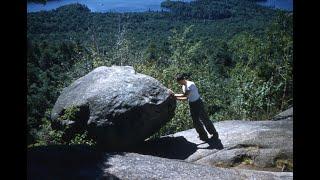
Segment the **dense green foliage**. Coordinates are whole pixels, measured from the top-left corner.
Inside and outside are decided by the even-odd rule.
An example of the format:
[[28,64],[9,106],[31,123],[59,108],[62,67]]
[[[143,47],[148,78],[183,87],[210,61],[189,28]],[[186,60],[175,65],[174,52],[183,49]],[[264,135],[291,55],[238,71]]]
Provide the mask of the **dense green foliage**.
[[172,17],[177,17],[183,19],[190,19],[194,18],[201,19],[207,19],[211,20],[218,19],[222,19],[231,17],[232,14],[229,9],[230,5],[225,3],[215,2],[210,1],[206,0],[200,1],[185,2],[179,1],[172,1],[168,0],[163,2],[162,1],[161,7],[166,8],[171,10],[171,13],[170,13]]
[[[38,143],[42,144],[59,143],[60,133],[52,130],[49,121],[49,114],[61,90],[74,80],[86,74],[96,67],[103,65],[131,65],[139,72],[152,76],[177,93],[181,91],[181,87],[176,83],[174,77],[178,72],[191,72],[191,80],[195,82],[205,102],[208,113],[213,121],[232,119],[267,119],[292,104],[292,61],[293,57],[292,30],[292,13],[277,11],[258,6],[251,0],[201,0],[188,3],[166,1],[162,5],[172,11],[135,13],[92,13],[87,7],[78,4],[61,7],[56,10],[46,12],[28,13],[28,103],[28,125],[29,131],[28,144]],[[168,134],[187,129],[192,128],[187,102],[179,102],[175,117],[153,137]],[[87,135],[82,133],[75,142],[88,142],[80,140]]]
[[[40,130],[34,134],[34,135],[37,140],[37,142],[29,145],[29,147],[40,146],[44,145],[57,144],[64,144],[68,145],[77,144],[81,144],[94,145],[97,143],[92,139],[90,138],[87,131],[77,133],[74,137],[69,138],[65,138],[66,131],[68,130],[68,126],[63,128],[63,129],[58,130],[54,130],[51,126],[50,119],[49,121],[50,115],[50,111],[47,111],[44,118],[43,118],[40,126]],[[67,108],[64,113],[59,119],[60,120],[67,120],[76,121],[77,116],[77,112],[80,111],[78,107],[73,106],[68,108]]]

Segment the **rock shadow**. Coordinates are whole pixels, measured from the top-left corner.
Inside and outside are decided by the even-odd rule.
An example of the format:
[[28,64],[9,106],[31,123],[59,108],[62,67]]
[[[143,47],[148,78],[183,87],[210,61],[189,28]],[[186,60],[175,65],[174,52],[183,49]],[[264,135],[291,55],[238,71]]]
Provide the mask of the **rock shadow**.
[[52,145],[48,146],[42,146],[33,148],[29,148],[27,152],[27,179],[84,179],[100,179],[100,178],[117,180],[118,178],[111,174],[104,172],[104,169],[109,168],[111,165],[108,164],[108,159],[115,155],[123,155],[123,153],[107,153],[102,151],[98,151],[95,147],[83,145]]
[[[187,140],[182,136],[177,136],[179,137],[163,137],[146,141],[143,143],[132,149],[130,150],[133,152],[139,153],[140,154],[156,156],[164,158],[173,159],[178,159],[183,160],[187,159],[190,155],[194,154],[198,149],[200,149],[197,144],[190,142]],[[208,140],[208,142],[209,146],[205,149],[217,149],[221,148],[221,140],[220,143],[213,140]]]

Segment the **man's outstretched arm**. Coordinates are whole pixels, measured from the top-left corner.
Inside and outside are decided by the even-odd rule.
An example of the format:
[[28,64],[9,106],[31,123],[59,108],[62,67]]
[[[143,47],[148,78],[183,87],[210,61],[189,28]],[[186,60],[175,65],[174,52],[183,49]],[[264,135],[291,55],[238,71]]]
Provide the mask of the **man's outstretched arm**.
[[190,91],[185,92],[187,93],[181,94],[175,94],[171,89],[170,92],[173,96],[174,94],[174,97],[178,100],[187,100],[188,96],[190,93]]
[[181,97],[176,97],[177,100],[187,100],[187,97],[185,96],[179,96]]

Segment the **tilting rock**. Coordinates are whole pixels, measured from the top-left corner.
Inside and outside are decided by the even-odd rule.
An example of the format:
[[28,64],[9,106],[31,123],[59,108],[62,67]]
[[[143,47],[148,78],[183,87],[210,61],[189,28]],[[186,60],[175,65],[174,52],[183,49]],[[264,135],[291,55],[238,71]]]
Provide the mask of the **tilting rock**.
[[[85,76],[80,78],[64,89],[55,104],[51,115],[53,127],[57,129],[63,127],[69,127],[65,131],[68,136],[71,137],[86,130],[92,138],[96,140],[98,144],[108,148],[118,148],[129,147],[143,141],[157,131],[174,116],[174,112],[176,105],[176,100],[170,96],[169,90],[155,79],[149,76],[137,73],[129,66],[118,66],[106,67],[102,66],[94,70]],[[74,120],[66,119],[61,119],[67,109],[73,107],[78,107]]]

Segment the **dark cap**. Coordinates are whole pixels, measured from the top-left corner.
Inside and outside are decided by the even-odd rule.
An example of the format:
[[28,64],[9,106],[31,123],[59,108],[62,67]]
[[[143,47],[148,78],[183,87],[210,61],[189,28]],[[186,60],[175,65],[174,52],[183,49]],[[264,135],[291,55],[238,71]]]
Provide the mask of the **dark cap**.
[[190,75],[190,73],[180,73],[176,75],[176,80],[178,81],[188,79]]

